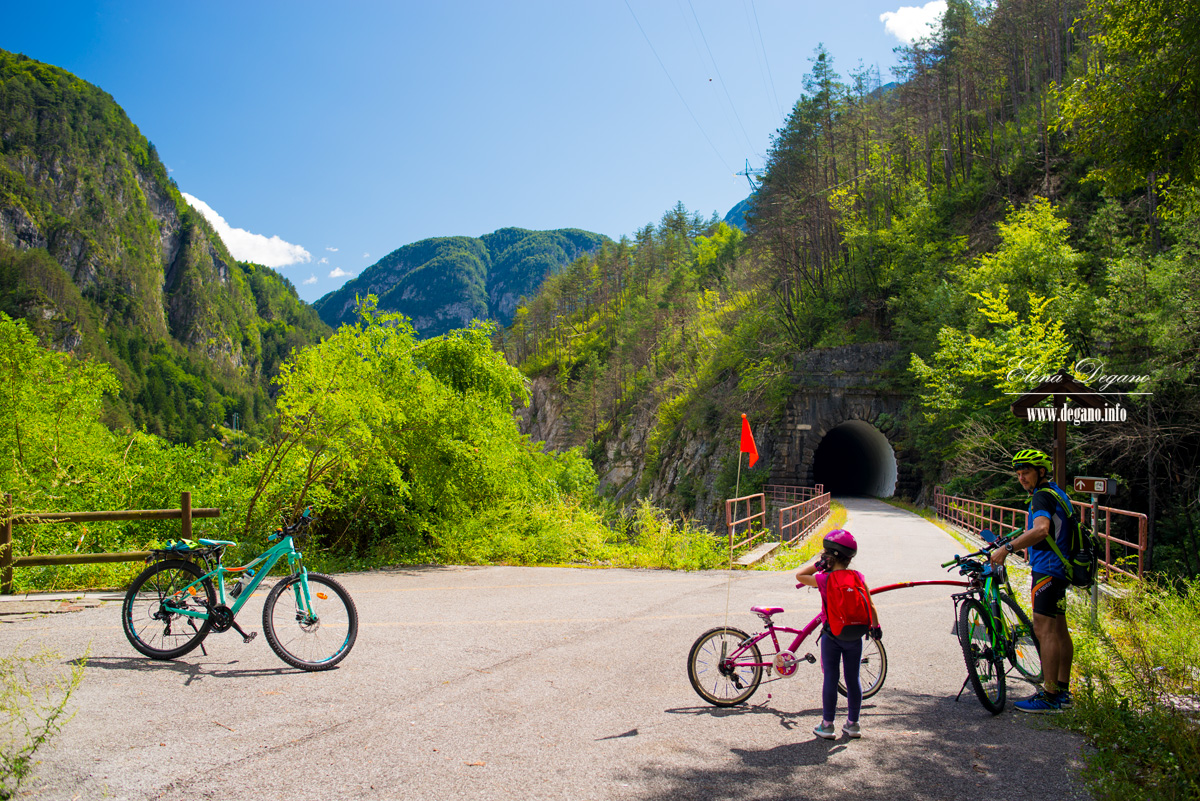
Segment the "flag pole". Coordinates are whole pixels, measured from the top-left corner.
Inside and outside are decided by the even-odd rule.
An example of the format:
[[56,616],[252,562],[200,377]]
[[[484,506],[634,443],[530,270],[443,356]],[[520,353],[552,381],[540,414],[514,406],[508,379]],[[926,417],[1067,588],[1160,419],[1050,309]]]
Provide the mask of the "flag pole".
[[[731,599],[731,592],[733,568],[733,534],[729,531],[728,538],[728,550],[729,558],[727,572],[727,593],[725,613],[725,621],[724,626],[728,630],[728,622]],[[743,452],[739,451],[739,457],[737,477],[735,488],[735,499],[740,496],[740,476]],[[735,500],[733,514],[736,520],[736,500]]]

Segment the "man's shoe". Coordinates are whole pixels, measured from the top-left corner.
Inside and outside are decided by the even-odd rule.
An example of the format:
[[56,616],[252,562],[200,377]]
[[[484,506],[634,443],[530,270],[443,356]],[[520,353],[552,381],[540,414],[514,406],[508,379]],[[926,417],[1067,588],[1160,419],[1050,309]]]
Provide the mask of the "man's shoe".
[[814,727],[813,732],[816,736],[829,740],[835,739],[836,735],[834,725],[831,723],[827,725],[823,722]]
[[1070,690],[1063,690],[1058,693],[1058,700],[1060,709],[1065,710],[1073,708],[1073,699]]
[[860,725],[857,721],[852,723],[848,722],[842,726],[842,733],[851,739],[856,739],[861,737],[861,730]]
[[1050,714],[1062,712],[1058,694],[1050,695],[1044,691],[1040,691],[1027,700],[1015,702],[1014,706],[1018,711],[1037,714]]

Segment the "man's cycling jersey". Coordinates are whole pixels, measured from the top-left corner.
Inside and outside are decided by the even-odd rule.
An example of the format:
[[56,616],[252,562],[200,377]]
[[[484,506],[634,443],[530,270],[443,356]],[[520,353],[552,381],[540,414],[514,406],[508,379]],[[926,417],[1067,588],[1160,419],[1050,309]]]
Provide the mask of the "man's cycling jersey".
[[[1033,492],[1027,511],[1027,530],[1033,528],[1035,520],[1039,517],[1046,517],[1050,522],[1050,535],[1045,539],[1030,547],[1028,553],[1030,566],[1034,572],[1063,578],[1067,577],[1064,565],[1048,544],[1050,536],[1054,537],[1059,550],[1065,554],[1070,548],[1068,518],[1073,512],[1070,500],[1059,486],[1050,481],[1043,481]],[[1045,488],[1051,489],[1054,493],[1039,491]]]

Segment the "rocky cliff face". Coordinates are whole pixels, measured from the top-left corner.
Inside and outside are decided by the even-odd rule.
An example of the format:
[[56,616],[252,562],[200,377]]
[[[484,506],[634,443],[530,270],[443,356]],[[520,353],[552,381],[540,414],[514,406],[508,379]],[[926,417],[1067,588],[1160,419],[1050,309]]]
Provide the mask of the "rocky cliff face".
[[[230,392],[253,392],[263,386],[282,349],[315,339],[327,331],[286,280],[267,268],[238,263],[200,214],[187,205],[153,148],[108,94],[64,70],[0,50],[0,311],[25,320],[46,345],[110,361],[125,385],[123,403],[131,403],[146,385],[146,355],[182,364],[183,373],[224,375]],[[188,400],[168,398],[183,379],[163,365],[168,386],[154,393],[162,406],[188,418],[190,401],[213,405],[200,385],[190,388]]]

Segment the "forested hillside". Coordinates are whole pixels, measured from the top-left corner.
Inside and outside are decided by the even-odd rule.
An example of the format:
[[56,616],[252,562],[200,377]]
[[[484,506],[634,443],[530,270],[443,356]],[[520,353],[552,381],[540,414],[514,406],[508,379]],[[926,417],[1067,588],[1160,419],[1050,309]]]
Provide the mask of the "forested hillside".
[[111,364],[122,391],[106,396],[104,418],[109,425],[141,428],[179,443],[211,437],[215,426],[228,425],[236,412],[241,426],[253,429],[269,413],[268,382],[293,348],[314,342],[330,331],[300,299],[289,282],[270,268],[236,261],[200,215],[186,204],[152,146],[106,92],[58,68],[0,50],[0,312],[25,320],[44,345]]
[[356,298],[375,295],[380,309],[407,315],[421,336],[434,336],[468,326],[472,320],[492,320],[508,325],[520,300],[534,294],[543,281],[579,256],[594,252],[607,238],[582,230],[531,231],[517,228],[505,228],[481,237],[448,237],[423,240],[395,250],[358,276],[314,303],[323,320],[333,327],[356,320]]
[[[1127,422],[1071,428],[1068,473],[1118,476],[1125,488],[1112,505],[1151,513],[1155,566],[1170,572],[1200,572],[1195,528],[1200,516],[1200,197],[1197,180],[1200,104],[1200,14],[1172,3],[1125,4],[1068,0],[1055,4],[950,0],[940,33],[903,51],[903,79],[893,91],[879,92],[879,76],[862,66],[840,73],[832,54],[818,48],[801,97],[774,138],[767,169],[747,216],[748,235],[678,207],[633,236],[576,261],[520,310],[498,341],[528,375],[554,378],[573,430],[571,442],[587,445],[602,474],[623,428],[641,413],[654,421],[639,454],[648,477],[679,454],[679,443],[696,431],[714,441],[735,441],[739,411],[772,420],[790,393],[789,364],[797,352],[858,342],[892,341],[911,355],[898,364],[910,401],[907,452],[917,454],[926,482],[1014,506],[1022,502],[1007,465],[1012,452],[1029,444],[1049,448],[1051,424],[1022,422],[1009,413],[1007,392],[1030,387],[1023,377],[1073,368],[1082,379],[1099,380],[1080,360],[1118,378]],[[659,501],[693,512],[695,477],[687,477]],[[732,477],[736,452],[721,469]]]

